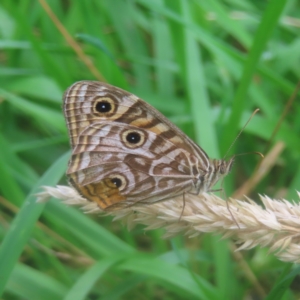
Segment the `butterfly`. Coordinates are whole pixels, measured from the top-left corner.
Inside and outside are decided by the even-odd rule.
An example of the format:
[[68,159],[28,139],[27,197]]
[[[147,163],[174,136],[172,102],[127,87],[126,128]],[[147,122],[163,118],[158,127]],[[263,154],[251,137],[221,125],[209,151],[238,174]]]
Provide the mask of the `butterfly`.
[[78,81],[68,88],[64,95],[64,113],[69,133],[72,150],[67,172],[70,184],[87,200],[95,202],[103,211],[110,211],[124,208],[139,204],[150,204],[188,193],[198,194],[211,191],[216,182],[229,173],[233,163],[233,158],[226,160],[210,159],[204,150],[200,147],[157,110],[138,97],[126,91],[103,82],[89,81]]

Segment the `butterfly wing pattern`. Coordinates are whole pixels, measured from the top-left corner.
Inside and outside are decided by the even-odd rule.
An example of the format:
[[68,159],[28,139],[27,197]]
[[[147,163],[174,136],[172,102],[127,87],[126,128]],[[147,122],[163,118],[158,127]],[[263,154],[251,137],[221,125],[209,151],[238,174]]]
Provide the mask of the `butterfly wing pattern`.
[[198,193],[208,191],[218,180],[229,172],[233,161],[233,158],[227,162],[223,160],[210,160],[204,150],[197,145],[178,128],[154,108],[133,94],[105,83],[93,81],[82,81],[74,83],[64,94],[64,111],[72,148],[72,154],[67,172],[70,182],[82,196],[89,200],[97,203],[102,210],[114,210],[138,204],[149,204],[168,199],[187,192]]

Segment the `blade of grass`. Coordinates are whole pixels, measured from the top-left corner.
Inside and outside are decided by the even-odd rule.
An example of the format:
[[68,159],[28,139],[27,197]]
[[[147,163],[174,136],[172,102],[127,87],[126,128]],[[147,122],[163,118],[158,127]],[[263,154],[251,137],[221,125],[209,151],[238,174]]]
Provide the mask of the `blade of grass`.
[[[145,46],[146,45],[143,37],[134,23],[134,15],[136,11],[135,5],[131,2],[126,3],[121,0],[116,0],[114,1],[105,1],[105,7],[107,12],[110,16],[113,25],[124,50],[125,56],[132,57],[136,56],[149,57],[148,50]],[[152,90],[149,78],[150,71],[148,66],[136,63],[133,62],[131,65],[134,78],[135,78],[136,84],[139,88],[145,91],[150,91]],[[134,44],[135,53],[132,52],[133,46]],[[132,18],[128,18],[129,15]]]
[[51,19],[57,28],[63,36],[68,43],[73,49],[76,53],[79,58],[84,62],[86,66],[97,80],[101,81],[105,81],[105,79],[101,73],[97,70],[89,57],[87,56],[79,45],[73,38],[57,17],[53,12],[51,8],[47,3],[45,0],[39,0],[40,4]]
[[125,262],[120,264],[119,269],[139,273],[148,276],[153,279],[156,279],[159,284],[163,285],[167,288],[171,285],[173,290],[187,298],[192,297],[198,299],[206,299],[208,300],[219,299],[216,291],[209,282],[199,277],[197,281],[195,281],[189,270],[177,265],[173,265],[165,262],[160,259],[156,259],[152,257],[146,257],[143,255],[139,255],[134,258],[126,260]]
[[[205,145],[205,149],[209,154],[209,156],[218,157],[218,145],[213,123],[212,123],[210,103],[209,96],[208,96],[203,66],[201,59],[201,53],[192,33],[188,30],[184,30],[185,59],[186,86],[191,104],[191,112],[193,116],[193,120],[195,129],[197,142],[201,145]],[[183,15],[187,20],[191,19],[191,16],[187,2],[181,1]]]
[[19,111],[23,112],[33,118],[41,121],[46,122],[61,132],[66,133],[66,127],[61,113],[57,112],[57,111],[31,102],[21,97],[17,96],[2,89],[0,89],[0,97],[2,97],[8,101]]
[[263,52],[272,34],[282,12],[286,4],[287,0],[279,1],[275,0],[271,0],[268,4],[267,8],[264,13],[254,38],[253,44],[244,66],[243,73],[237,91],[233,100],[233,105],[229,119],[223,131],[222,141],[221,143],[222,153],[225,153],[236,136],[238,132],[238,128],[245,105],[248,91],[253,76],[256,71],[256,67]]
[[57,83],[62,87],[66,86],[70,81],[68,73],[63,70],[62,66],[58,64],[51,54],[43,48],[39,40],[35,35],[28,21],[26,14],[24,14],[24,11],[30,11],[29,5],[33,5],[29,1],[26,5],[25,1],[20,6],[16,6],[16,8],[14,11],[15,20],[17,23],[17,36],[22,36],[22,38],[26,37],[29,40],[34,51],[35,56],[38,57],[40,62],[44,68],[45,72],[52,77],[57,79]]
[[[162,62],[154,65],[155,73],[157,80],[157,91],[161,97],[166,97],[166,103],[173,96],[175,91],[174,86],[174,82],[173,74],[167,69],[165,67],[164,61],[172,61],[173,53],[173,48],[171,45],[169,28],[165,19],[155,14],[151,18],[152,24],[151,28],[153,33],[154,55],[153,59]],[[163,5],[163,0],[155,0],[151,2],[159,3],[159,5]]]
[[[140,275],[141,274],[133,274],[125,277],[127,278],[123,278],[122,281],[116,284],[108,291],[104,294],[101,295],[101,300],[114,300],[122,299],[122,296],[125,300],[125,293],[126,293],[134,288],[136,288],[148,278],[148,277]],[[147,294],[143,296],[147,297]]]
[[116,255],[118,256],[109,257],[101,260],[97,262],[91,267],[82,275],[68,292],[68,293],[64,298],[64,300],[83,300],[88,298],[88,295],[93,286],[96,282],[103,277],[106,272],[116,264],[122,260],[126,257],[123,255]]
[[[221,40],[209,34],[209,32],[195,24],[182,18],[180,14],[176,14],[171,10],[163,7],[154,3],[150,3],[144,0],[138,0],[138,2],[149,9],[162,14],[164,16],[169,18],[193,31],[199,42],[204,45],[219,59],[226,61],[230,64],[233,63],[233,59],[238,61],[244,63],[246,60],[245,56],[232,47],[229,46]],[[272,83],[276,86],[279,86],[288,96],[294,89],[294,85],[292,84],[282,76],[276,74],[270,69],[264,66],[257,66],[257,72],[273,82]]]
[[20,204],[24,196],[23,192],[20,188],[13,175],[10,169],[11,162],[14,158],[14,157],[13,153],[11,153],[9,144],[7,142],[2,135],[1,133],[0,135],[0,147],[1,151],[0,160],[0,168],[1,180],[0,184],[1,194],[15,204]]
[[19,212],[13,221],[1,245],[0,252],[0,263],[1,267],[0,278],[0,296],[1,296],[10,275],[18,259],[21,254],[26,243],[30,237],[34,226],[36,222],[43,210],[44,206],[43,204],[37,204],[35,194],[39,189],[41,185],[48,184],[55,185],[65,171],[67,163],[67,159],[69,155],[64,155],[46,172],[33,188],[31,192],[25,200],[24,203]]
[[16,296],[19,299],[33,299],[54,300],[58,300],[63,298],[67,291],[67,287],[53,278],[39,271],[33,269],[25,265],[18,263],[15,267],[8,282],[6,289],[6,292]]
[[272,289],[268,295],[265,299],[266,300],[278,300],[283,299],[283,297],[285,293],[288,289],[296,276],[300,274],[300,269],[299,267],[294,270],[290,272],[292,266],[291,264],[287,264],[280,275],[276,282],[273,286]]
[[121,240],[115,235],[94,221],[88,216],[74,208],[66,206],[58,201],[50,201],[47,205],[47,209],[42,213],[53,225],[65,228],[61,235],[65,235],[65,239],[69,240],[71,236],[76,238],[73,243],[80,245],[85,245],[85,251],[97,259],[103,256],[115,255],[117,253],[128,253],[133,251],[132,247]]

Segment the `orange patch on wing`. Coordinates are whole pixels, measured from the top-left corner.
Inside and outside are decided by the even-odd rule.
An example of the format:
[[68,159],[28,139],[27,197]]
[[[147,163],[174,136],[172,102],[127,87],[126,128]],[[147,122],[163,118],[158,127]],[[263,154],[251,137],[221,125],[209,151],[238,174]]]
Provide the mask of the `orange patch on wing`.
[[163,123],[160,123],[148,129],[149,131],[153,132],[158,135],[169,130],[169,127]]
[[152,121],[145,118],[139,118],[137,119],[136,119],[130,123],[130,125],[140,127],[142,128],[148,126],[150,124],[151,124]]
[[96,202],[99,207],[103,210],[112,210],[114,209],[113,205],[117,205],[114,207],[117,208],[119,203],[127,199],[125,196],[121,195],[119,190],[110,178],[106,178],[98,182],[89,184],[84,186],[80,186],[76,185],[76,188],[83,197],[91,201]]

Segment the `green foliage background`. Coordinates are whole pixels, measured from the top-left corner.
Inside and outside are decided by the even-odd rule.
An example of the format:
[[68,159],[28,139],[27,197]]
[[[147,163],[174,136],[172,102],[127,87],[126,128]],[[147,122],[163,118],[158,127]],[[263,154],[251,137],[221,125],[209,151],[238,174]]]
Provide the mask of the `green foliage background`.
[[[300,67],[300,1],[172,0],[116,0],[70,1],[48,0],[48,5],[69,35],[75,39],[98,73],[94,72],[74,50],[45,10],[45,1],[19,0],[2,0],[0,4],[0,202],[1,206],[0,219],[0,291],[5,299],[299,299],[299,268],[279,261],[271,255],[267,255],[267,249],[255,249],[235,255],[230,241],[220,241],[220,237],[208,235],[192,239],[180,236],[171,240],[162,240],[162,230],[144,232],[143,228],[138,226],[130,232],[119,222],[112,222],[111,218],[84,215],[80,210],[64,206],[54,199],[45,205],[36,203],[34,193],[40,191],[40,186],[67,182],[64,175],[69,154],[69,142],[61,108],[63,91],[75,81],[84,79],[97,80],[104,78],[107,82],[133,92],[156,107],[202,146],[211,157],[222,158],[242,126],[256,107],[261,110],[247,127],[230,152],[265,151],[273,131],[299,79]],[[285,143],[286,149],[277,160],[269,175],[256,186],[251,196],[258,200],[258,192],[274,196],[283,195],[290,200],[297,200],[296,190],[299,186],[300,175],[299,160],[300,156],[299,121],[300,108],[296,99],[270,146],[280,140]],[[259,159],[253,155],[238,158],[226,183],[227,195],[231,193],[251,175]]]

